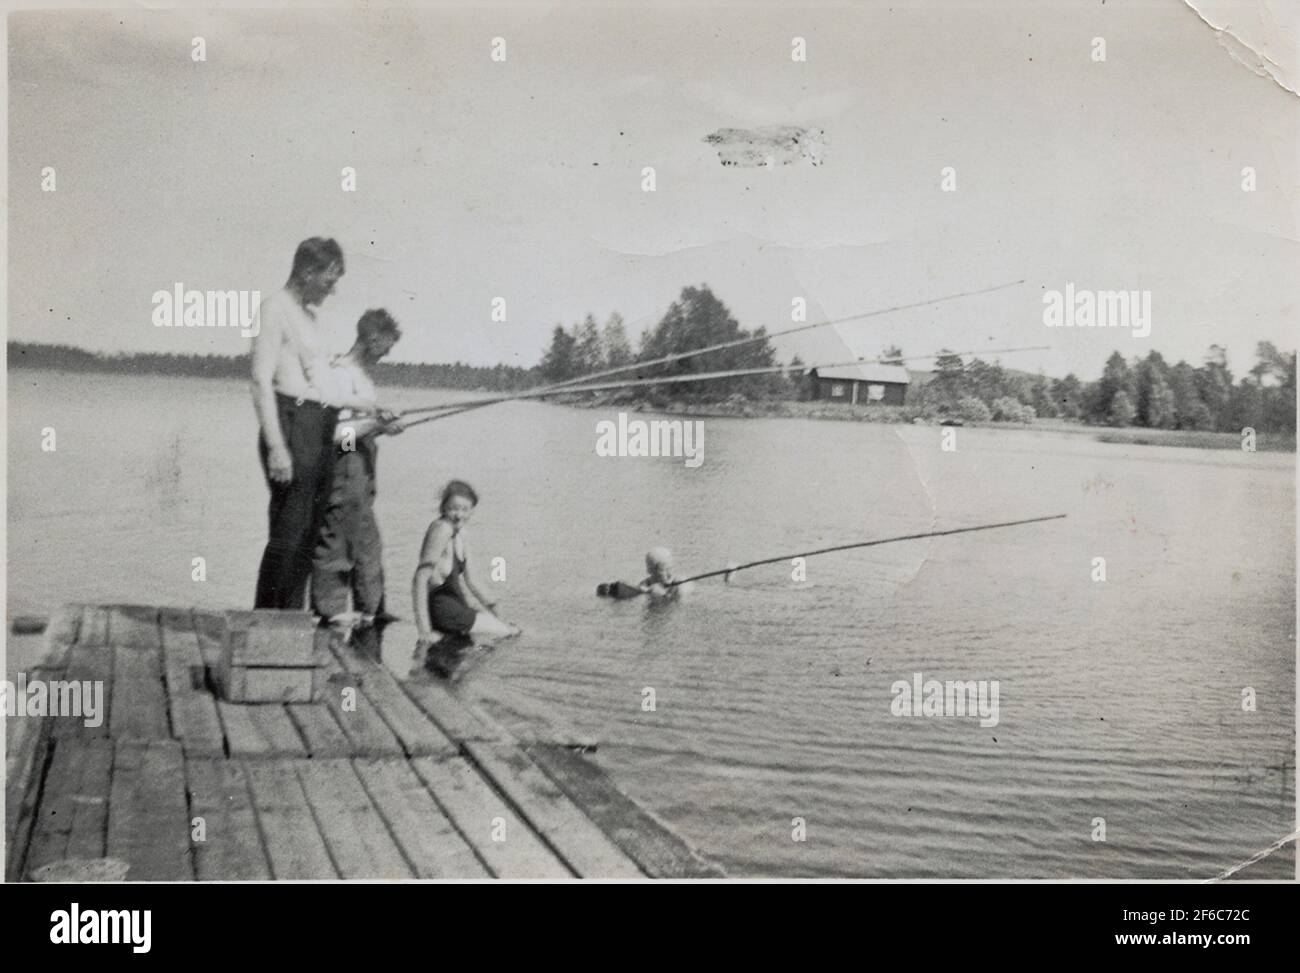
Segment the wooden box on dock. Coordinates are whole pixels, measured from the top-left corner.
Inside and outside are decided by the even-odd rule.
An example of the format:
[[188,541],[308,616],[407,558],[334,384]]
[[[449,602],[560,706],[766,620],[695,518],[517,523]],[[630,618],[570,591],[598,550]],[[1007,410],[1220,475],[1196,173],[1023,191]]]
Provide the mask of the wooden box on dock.
[[327,674],[322,653],[328,654],[329,629],[319,628],[313,615],[306,612],[267,610],[227,611],[225,618],[221,660],[216,677],[222,696],[228,701],[242,703],[273,702],[311,702],[319,699]]

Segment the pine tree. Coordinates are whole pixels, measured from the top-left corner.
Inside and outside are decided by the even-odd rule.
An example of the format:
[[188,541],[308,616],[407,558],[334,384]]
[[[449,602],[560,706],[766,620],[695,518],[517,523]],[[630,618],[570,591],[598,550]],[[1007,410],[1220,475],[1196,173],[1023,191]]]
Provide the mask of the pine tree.
[[1177,417],[1173,392],[1159,372],[1153,372],[1147,384],[1145,406],[1145,424],[1152,428],[1174,428],[1177,423]]
[[1052,387],[1045,375],[1040,372],[1034,379],[1031,388],[1030,403],[1033,407],[1038,417],[1055,417],[1059,415],[1059,410],[1052,394]]
[[969,395],[968,384],[966,377],[965,364],[960,355],[954,354],[946,349],[942,349],[935,361],[935,369],[929,382],[925,387],[924,400],[929,406],[955,408],[959,400]]
[[[1134,390],[1132,372],[1127,362],[1119,351],[1114,351],[1107,360],[1101,379],[1095,385],[1086,408],[1086,415],[1091,422],[1111,422],[1113,401],[1120,391],[1125,392],[1127,408],[1133,409]],[[1131,417],[1123,424],[1128,424],[1132,421]]]
[[999,363],[987,363],[975,357],[966,368],[966,386],[974,395],[989,405],[1000,398],[1006,397],[1008,393],[1006,375]]
[[798,354],[791,358],[785,377],[788,385],[788,395],[800,401],[805,401],[811,398],[812,380],[805,373],[806,365]]
[[1125,389],[1121,388],[1111,398],[1106,420],[1107,424],[1118,427],[1132,425],[1136,412],[1128,393]]
[[1212,428],[1212,418],[1208,409],[1200,397],[1197,385],[1195,369],[1185,361],[1180,361],[1169,372],[1169,386],[1172,394],[1175,419],[1174,429],[1205,430]]
[[[761,339],[766,331],[760,328],[751,333],[741,328],[724,304],[706,286],[685,288],[654,329],[643,336],[640,359],[651,360],[711,345],[752,337]],[[776,364],[774,351],[768,341],[756,341],[747,344],[685,359],[662,366],[661,372],[670,375],[695,374],[720,370],[772,367]],[[784,382],[778,374],[773,374],[680,385],[672,389],[675,395],[697,398],[724,398],[735,393],[763,397],[782,394]]]
[[623,318],[616,312],[611,314],[604,328],[602,335],[607,365],[612,368],[630,364],[634,359],[633,352],[625,330]]
[[579,372],[576,357],[576,339],[562,325],[558,324],[553,328],[551,345],[543,356],[539,369],[546,382],[559,382],[578,376]]
[[1077,419],[1083,414],[1082,402],[1084,397],[1084,388],[1076,376],[1072,372],[1063,379],[1052,380],[1052,397],[1057,412],[1062,418]]
[[588,313],[581,325],[574,326],[575,348],[575,365],[579,374],[589,374],[604,369],[607,364],[602,342],[601,332],[594,315]]

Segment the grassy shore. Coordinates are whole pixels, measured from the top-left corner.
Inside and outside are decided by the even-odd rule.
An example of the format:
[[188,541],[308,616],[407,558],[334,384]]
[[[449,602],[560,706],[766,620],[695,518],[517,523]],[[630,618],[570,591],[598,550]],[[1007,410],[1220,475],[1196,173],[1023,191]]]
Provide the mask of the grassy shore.
[[[1107,443],[1168,446],[1189,448],[1241,450],[1243,440],[1240,433],[1185,430],[1150,429],[1130,427],[1103,430],[1095,433],[1097,441]],[[1296,437],[1294,433],[1273,433],[1261,432],[1256,435],[1255,447],[1257,451],[1274,452],[1296,452]]]
[[[856,406],[818,401],[750,401],[738,399],[708,403],[693,403],[663,398],[629,398],[617,395],[569,397],[564,403],[586,408],[622,409],[631,412],[649,412],[707,418],[797,418],[834,421],[943,425],[941,421],[924,418],[914,406],[878,405]],[[1153,429],[1142,427],[1103,427],[1057,418],[1040,418],[1028,423],[990,422],[965,422],[965,426],[1017,430],[1049,431],[1088,436],[1105,443],[1208,449],[1241,450],[1242,436],[1236,432]],[[1296,452],[1296,434],[1289,432],[1281,433],[1259,432],[1256,436],[1256,450],[1273,452]]]

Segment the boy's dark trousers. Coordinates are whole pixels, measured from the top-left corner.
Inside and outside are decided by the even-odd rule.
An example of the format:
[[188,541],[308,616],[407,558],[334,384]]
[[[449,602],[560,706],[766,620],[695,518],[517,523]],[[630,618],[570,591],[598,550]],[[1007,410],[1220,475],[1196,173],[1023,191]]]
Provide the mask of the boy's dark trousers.
[[378,615],[384,611],[384,587],[381,538],[374,512],[376,443],[366,438],[354,450],[337,452],[333,485],[315,549],[312,574],[312,605],[317,614],[329,618],[348,611],[349,592],[352,597],[352,609],[363,614]]
[[276,401],[280,424],[293,464],[292,479],[287,485],[270,480],[268,464],[269,450],[264,437],[259,437],[259,454],[271,493],[268,510],[269,536],[259,570],[255,600],[255,608],[303,610],[315,543],[331,490],[334,471],[334,434],[338,411],[315,401],[294,398],[277,393]]

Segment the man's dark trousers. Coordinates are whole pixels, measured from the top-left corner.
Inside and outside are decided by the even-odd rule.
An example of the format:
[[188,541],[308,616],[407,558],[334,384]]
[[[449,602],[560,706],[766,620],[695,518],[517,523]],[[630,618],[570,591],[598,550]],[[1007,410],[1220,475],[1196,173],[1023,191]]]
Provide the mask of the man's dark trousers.
[[296,399],[277,393],[276,400],[280,423],[293,463],[292,480],[286,484],[274,482],[269,477],[268,460],[269,450],[263,436],[259,438],[259,453],[271,495],[268,509],[269,535],[259,571],[255,601],[255,608],[303,610],[314,548],[331,490],[334,471],[334,434],[338,410],[310,400]]

